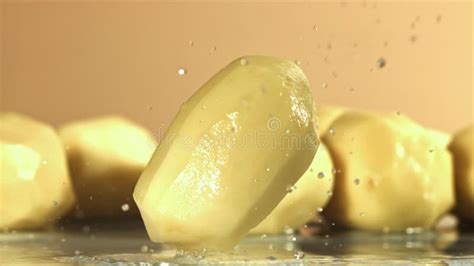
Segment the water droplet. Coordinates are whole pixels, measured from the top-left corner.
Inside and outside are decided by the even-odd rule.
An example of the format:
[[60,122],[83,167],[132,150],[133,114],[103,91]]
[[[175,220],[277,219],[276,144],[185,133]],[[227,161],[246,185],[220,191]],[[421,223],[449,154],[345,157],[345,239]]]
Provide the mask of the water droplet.
[[294,61],[296,65],[300,66],[301,64],[302,63],[298,60],[296,60]]
[[359,214],[362,218],[363,216],[364,218],[365,214],[364,212],[360,212]]
[[286,189],[287,193],[289,193],[293,192],[296,188],[294,185],[290,186],[289,184]]
[[299,260],[304,258],[305,255],[304,252],[300,251],[298,251],[294,253],[294,258]]
[[140,247],[140,251],[143,253],[144,253],[148,252],[149,248],[147,245],[143,245]]
[[377,67],[380,68],[384,68],[386,64],[386,60],[382,57],[378,59],[377,62]]
[[317,176],[320,180],[321,179],[325,177],[326,176],[324,172],[319,172]]
[[318,209],[317,207],[317,211],[320,213],[324,212],[323,211],[323,208],[319,207]]
[[318,31],[319,30],[317,26],[315,25],[313,25],[313,29],[312,27],[313,31]]
[[430,149],[429,152],[432,153],[434,152],[434,149]]
[[[265,257],[269,260],[276,260],[277,258],[273,256],[272,256]],[[273,250],[273,247],[272,248]]]
[[63,237],[63,239],[62,237],[60,241],[64,243],[65,242],[67,241],[66,238]]
[[58,202],[57,201],[53,201],[53,205],[56,206],[58,206]]
[[85,224],[82,228],[82,232],[87,233],[85,234],[90,233],[91,229],[90,226],[86,225]]
[[411,35],[410,37],[410,41],[413,43],[415,43],[418,39],[417,35]]
[[288,128],[286,131],[287,134],[290,134],[290,130]]
[[333,192],[332,191],[328,191],[327,194],[330,198],[333,194]]
[[245,66],[246,64],[247,66],[248,62],[245,58],[241,58],[243,59],[240,59],[240,64]]
[[82,252],[78,250],[75,250],[74,253],[76,256],[80,255]]
[[354,183],[355,185],[359,185],[360,183],[360,181],[357,177],[355,180],[354,178]]
[[262,234],[260,238],[263,239],[267,238],[267,235],[266,234]]
[[128,204],[125,204],[121,205],[121,207],[122,211],[126,212],[129,211],[129,207],[130,208]]
[[182,76],[186,74],[187,72],[188,71],[184,68],[180,67],[178,70],[178,75]]
[[336,225],[335,222],[332,222],[331,225],[334,226]]
[[322,83],[321,87],[322,85],[322,88],[327,88],[328,86],[328,84],[326,83]]
[[334,128],[330,128],[329,131],[330,134],[333,135],[334,135],[336,131],[335,130]]
[[193,40],[189,40],[189,42],[188,42],[190,46],[193,46],[194,44]]
[[91,196],[89,196],[89,200],[91,200],[92,202],[93,198],[92,196]]
[[209,51],[209,55],[210,54],[214,53],[217,49],[217,47],[216,46],[212,47],[213,48]]
[[297,240],[295,236],[292,236],[291,239],[291,241],[295,242]]
[[286,235],[292,235],[294,233],[294,229],[290,227],[286,226],[285,225],[284,232]]
[[207,107],[204,105],[200,108],[203,110],[206,110]]
[[270,170],[270,168],[266,168],[266,171],[269,172]]
[[440,23],[442,20],[442,16],[440,13],[438,16],[437,14],[436,21],[438,23]]
[[356,90],[352,87],[350,87],[349,90],[350,92],[354,92]]
[[45,160],[43,160],[42,163],[43,165],[47,165],[47,161]]

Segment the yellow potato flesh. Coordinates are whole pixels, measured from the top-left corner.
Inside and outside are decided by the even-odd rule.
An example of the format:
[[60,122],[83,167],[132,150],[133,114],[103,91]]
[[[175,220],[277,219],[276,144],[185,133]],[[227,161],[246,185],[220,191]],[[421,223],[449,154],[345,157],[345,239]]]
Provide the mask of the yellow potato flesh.
[[120,117],[110,116],[70,123],[61,127],[60,134],[66,149],[71,174],[78,200],[78,206],[75,214],[80,218],[94,218],[138,215],[138,210],[132,196],[134,187],[141,173],[150,159],[156,146],[155,141],[150,133],[145,129],[126,119]]
[[317,152],[310,166],[290,191],[270,214],[256,227],[252,229],[250,233],[255,234],[276,234],[284,232],[286,228],[297,229],[316,216],[316,213],[324,208],[330,197],[334,181],[332,170],[333,166],[331,158],[324,144],[320,144]]
[[340,116],[343,114],[346,109],[342,107],[329,105],[318,105],[317,108],[317,118],[319,126],[319,136],[323,137],[322,136],[328,133],[329,129],[331,128],[331,124]]
[[449,139],[445,134],[425,129],[402,115],[391,115],[368,112],[350,112],[342,115],[330,126],[335,129],[335,134],[326,134],[324,140],[332,156],[334,165],[340,172],[336,177],[334,194],[324,212],[337,224],[354,228],[372,230],[403,230],[409,227],[429,228],[438,217],[450,209],[454,202],[454,194],[451,157],[446,147]]
[[232,62],[213,77],[182,106],[136,186],[134,196],[152,241],[172,243],[183,249],[227,249],[232,247],[252,228],[265,218],[285,195],[287,187],[293,185],[309,166],[319,143],[313,128],[312,115],[312,96],[307,79],[301,69],[291,61],[261,56],[250,56]]
[[34,229],[44,227],[56,221],[70,209],[74,202],[74,193],[67,169],[65,153],[57,133],[49,126],[22,115],[11,113],[0,113],[0,229],[8,230],[21,229]]
[[473,173],[474,162],[473,151],[474,147],[473,140],[474,136],[473,129],[473,125],[456,133],[449,147],[454,157],[456,197],[456,208],[458,213],[465,218],[470,219],[471,222],[474,222],[474,171]]

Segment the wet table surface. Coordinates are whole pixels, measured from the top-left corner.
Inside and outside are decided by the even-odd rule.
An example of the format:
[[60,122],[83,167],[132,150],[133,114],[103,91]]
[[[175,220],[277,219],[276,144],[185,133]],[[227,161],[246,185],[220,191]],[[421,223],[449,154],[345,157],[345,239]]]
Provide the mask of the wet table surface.
[[104,265],[163,265],[186,264],[211,264],[294,265],[336,263],[367,264],[427,264],[473,265],[474,261],[474,232],[459,233],[455,231],[441,233],[427,232],[416,234],[393,233],[389,234],[360,232],[355,231],[331,232],[312,237],[305,237],[289,235],[271,236],[254,236],[245,238],[236,248],[227,252],[203,252],[185,253],[172,247],[150,242],[142,225],[133,221],[117,224],[87,224],[62,226],[42,232],[17,232],[0,234],[0,264],[29,264],[42,265],[46,264],[63,265],[93,264]]

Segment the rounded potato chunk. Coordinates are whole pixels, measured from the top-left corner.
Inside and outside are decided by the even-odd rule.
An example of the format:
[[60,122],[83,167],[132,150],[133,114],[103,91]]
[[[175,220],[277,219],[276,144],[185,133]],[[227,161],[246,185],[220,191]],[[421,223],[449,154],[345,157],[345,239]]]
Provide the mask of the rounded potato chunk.
[[329,153],[324,144],[321,143],[313,160],[310,166],[294,186],[289,189],[288,193],[272,212],[256,227],[252,229],[250,233],[255,234],[278,234],[284,232],[286,228],[297,229],[303,225],[314,217],[316,213],[324,208],[330,197],[334,182],[333,173],[333,164]]
[[336,168],[340,171],[336,177],[334,194],[325,210],[325,214],[337,224],[354,228],[380,231],[384,230],[404,230],[409,227],[430,228],[438,218],[452,207],[454,202],[454,193],[451,156],[447,149],[449,137],[445,134],[424,128],[403,115],[351,111],[344,114],[333,123],[334,133],[325,135],[324,140],[327,145]]
[[73,206],[75,200],[72,186],[67,169],[66,158],[60,139],[52,127],[43,123],[34,120],[26,116],[14,113],[0,113],[0,228],[4,230],[27,229],[35,229],[47,226],[55,222]]
[[61,126],[60,134],[65,146],[71,175],[78,201],[76,212],[77,218],[108,218],[116,216],[138,216],[138,210],[132,197],[134,187],[141,173],[150,159],[156,146],[154,138],[147,130],[124,118],[113,116],[99,118],[75,122]]
[[308,82],[302,70],[291,61],[262,56],[250,56],[236,60],[221,70],[205,84],[182,106],[137,184],[134,196],[152,241],[172,243],[183,249],[227,249],[233,246],[252,228],[265,218],[286,194],[287,187],[293,185],[309,166],[319,143],[313,127],[313,104]]
[[473,152],[474,146],[473,141],[474,135],[472,125],[464,129],[455,134],[449,148],[453,155],[454,159],[455,184],[456,192],[456,205],[457,212],[465,218],[471,220],[469,221],[474,222],[474,174],[473,169],[474,161]]

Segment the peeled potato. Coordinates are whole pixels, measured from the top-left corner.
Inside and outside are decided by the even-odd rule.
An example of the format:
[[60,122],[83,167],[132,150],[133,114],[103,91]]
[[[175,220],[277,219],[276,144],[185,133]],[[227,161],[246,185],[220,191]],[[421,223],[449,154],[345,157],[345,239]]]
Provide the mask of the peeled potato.
[[60,134],[66,149],[71,174],[78,200],[76,215],[80,218],[98,218],[120,216],[129,216],[138,215],[138,210],[132,198],[134,187],[141,173],[150,159],[156,146],[153,136],[145,129],[126,119],[119,117],[112,116],[75,122],[62,126],[60,130]]
[[353,228],[379,231],[384,230],[403,230],[409,227],[430,228],[438,218],[452,207],[454,202],[454,194],[451,157],[446,147],[449,139],[446,134],[426,129],[403,115],[392,115],[369,112],[346,112],[333,123],[334,133],[325,135],[324,139],[332,156],[334,165],[340,172],[336,178],[334,194],[325,210],[325,214],[337,224]]
[[74,195],[67,168],[65,154],[60,139],[52,127],[22,115],[13,113],[0,113],[0,229],[6,230],[21,229],[32,229],[44,227],[56,221],[72,207],[74,202]]
[[454,157],[456,198],[456,209],[463,217],[469,219],[474,223],[474,178],[473,167],[474,163],[473,150],[474,149],[473,142],[474,135],[473,130],[473,125],[456,133],[449,147]]
[[319,134],[321,137],[326,134],[327,134],[331,127],[331,124],[340,116],[346,111],[346,109],[342,107],[330,105],[318,105],[317,110],[317,119],[319,123]]
[[297,229],[303,225],[314,217],[318,210],[322,210],[328,201],[330,197],[334,181],[333,174],[333,166],[331,158],[324,144],[320,144],[316,154],[310,166],[303,175],[291,189],[288,193],[272,212],[256,227],[252,229],[250,233],[255,234],[275,234],[282,233],[286,228]]
[[140,178],[135,189],[134,196],[152,241],[172,243],[183,249],[227,249],[233,246],[252,228],[265,218],[286,194],[287,187],[293,185],[309,166],[319,143],[314,131],[312,119],[312,94],[303,71],[291,61],[261,56],[251,56],[236,60],[220,71],[183,105],[166,133],[165,138],[157,149],[151,161]]

